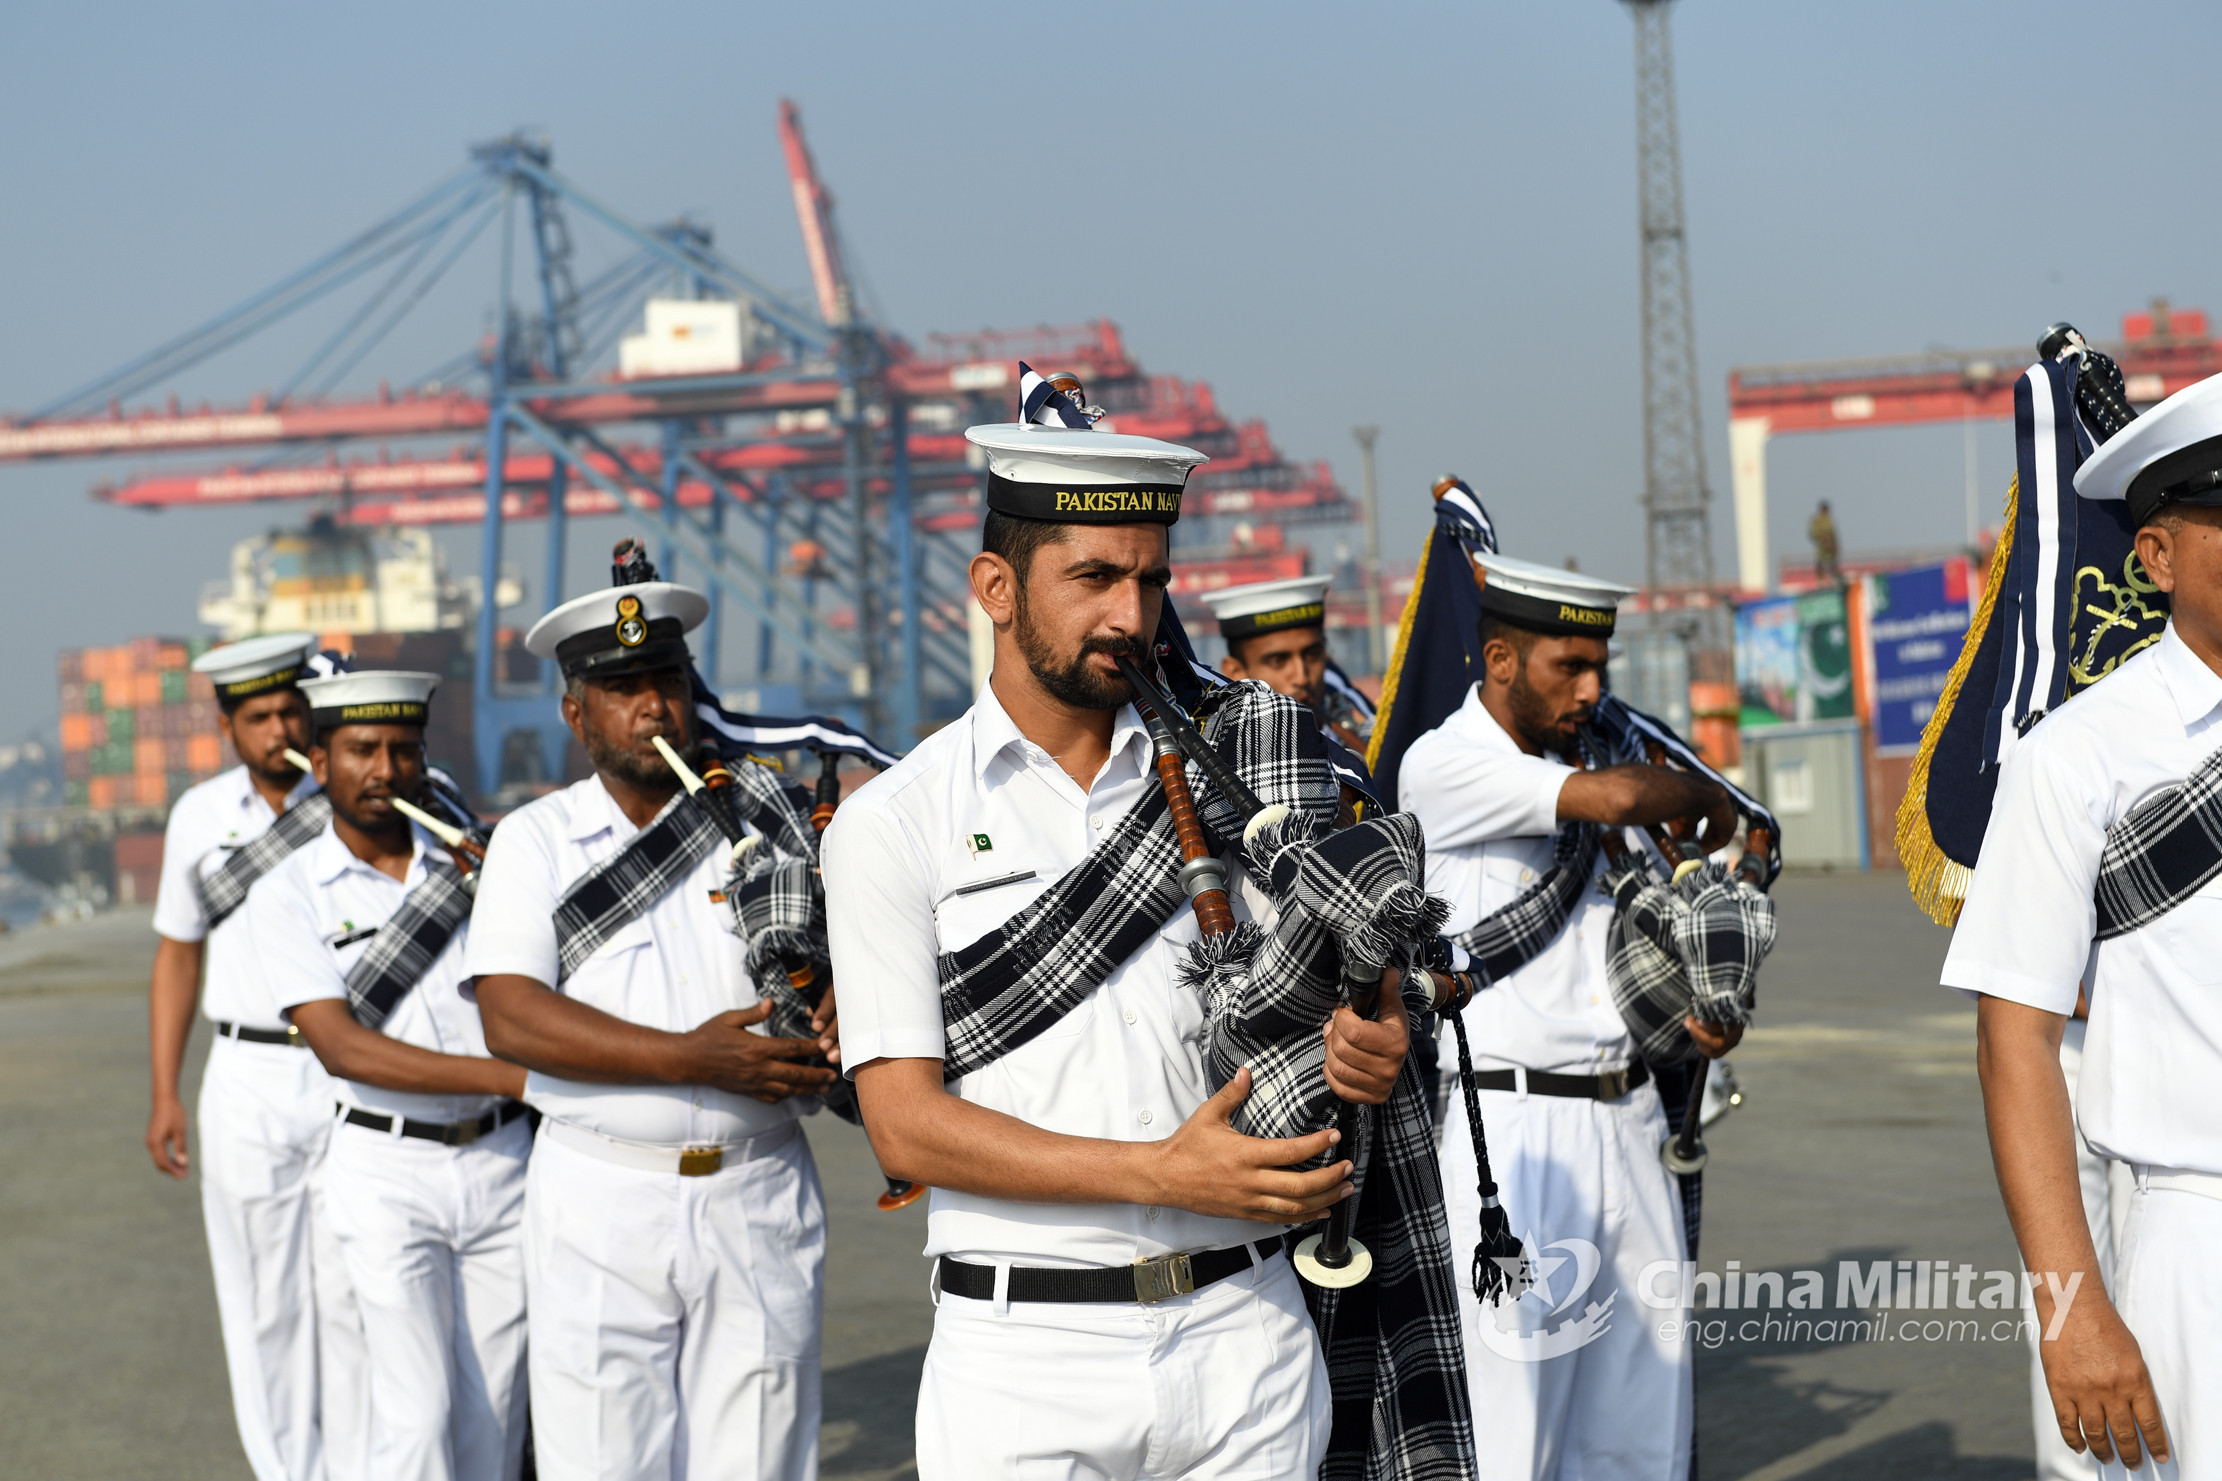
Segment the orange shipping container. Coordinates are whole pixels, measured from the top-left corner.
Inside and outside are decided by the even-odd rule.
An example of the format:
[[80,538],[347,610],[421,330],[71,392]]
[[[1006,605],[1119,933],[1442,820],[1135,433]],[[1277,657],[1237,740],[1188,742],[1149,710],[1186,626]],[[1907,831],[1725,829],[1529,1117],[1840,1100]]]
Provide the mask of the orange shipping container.
[[60,718],[60,738],[63,751],[84,751],[106,743],[106,723],[104,714],[64,713]]
[[164,743],[158,736],[136,739],[133,746],[134,771],[140,773],[161,773],[165,768]]
[[222,769],[222,738],[215,734],[195,734],[187,738],[187,768],[197,777],[206,777]]
[[161,806],[168,802],[167,776],[164,772],[136,772],[131,779],[134,785],[134,801],[143,806]]
[[155,667],[164,670],[182,670],[188,666],[188,651],[185,644],[165,642],[159,646]]
[[89,806],[98,809],[114,808],[118,803],[120,790],[131,781],[128,776],[103,775],[90,777],[87,782]]

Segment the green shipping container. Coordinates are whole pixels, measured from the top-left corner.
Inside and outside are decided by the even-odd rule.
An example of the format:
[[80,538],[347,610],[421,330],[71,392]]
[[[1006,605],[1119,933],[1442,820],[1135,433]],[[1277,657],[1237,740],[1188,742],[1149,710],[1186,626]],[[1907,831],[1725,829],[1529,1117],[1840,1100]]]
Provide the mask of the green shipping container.
[[137,737],[135,712],[131,710],[110,710],[105,713],[109,743],[121,743],[127,746]]
[[105,708],[103,690],[103,685],[98,681],[88,682],[84,687],[83,710],[88,713],[96,713]]
[[89,804],[89,783],[83,780],[65,781],[64,790],[65,805],[83,808]]
[[113,740],[106,745],[93,748],[90,754],[90,770],[93,775],[129,775],[134,769],[134,747],[128,740],[119,742]]
[[161,671],[161,704],[166,705],[181,705],[187,702],[189,672],[183,669]]

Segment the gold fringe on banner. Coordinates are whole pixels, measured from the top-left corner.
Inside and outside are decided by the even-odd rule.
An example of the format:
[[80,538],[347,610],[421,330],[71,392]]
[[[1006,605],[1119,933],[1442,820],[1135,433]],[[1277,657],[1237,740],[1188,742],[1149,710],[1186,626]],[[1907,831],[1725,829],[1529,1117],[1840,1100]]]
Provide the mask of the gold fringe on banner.
[[1966,677],[1991,623],[2012,550],[2018,492],[2018,472],[2009,488],[2004,523],[1992,555],[1983,594],[1956,661],[1923,736],[1896,819],[1895,841],[1915,904],[1940,925],[1955,926],[1973,871],[1946,856],[1932,835],[1927,808],[1932,759],[1947,720],[1953,714]]
[[[1399,619],[1397,633],[1383,683],[1383,687],[1365,757],[1368,772],[1372,772],[1377,768],[1382,747],[1386,738],[1391,709],[1396,697],[1413,625],[1419,607],[1435,531],[1430,529],[1424,540],[1414,581]],[[1395,798],[1384,799],[1384,808],[1394,809]]]

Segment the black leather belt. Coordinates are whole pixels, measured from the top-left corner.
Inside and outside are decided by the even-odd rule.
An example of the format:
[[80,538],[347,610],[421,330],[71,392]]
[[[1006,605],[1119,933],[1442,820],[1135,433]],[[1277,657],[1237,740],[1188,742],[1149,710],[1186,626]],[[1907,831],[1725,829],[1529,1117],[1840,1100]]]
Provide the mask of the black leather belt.
[[299,1048],[307,1047],[306,1042],[299,1034],[298,1029],[269,1030],[240,1025],[227,1021],[217,1021],[214,1026],[217,1035],[243,1042],[270,1045],[282,1045]]
[[[1152,1303],[1203,1288],[1252,1267],[1252,1249],[1263,1260],[1282,1253],[1285,1240],[1277,1237],[1254,1244],[1195,1253],[1164,1256],[1123,1267],[1070,1269],[1012,1266],[1006,1296],[1013,1302],[1112,1303]],[[966,1263],[942,1256],[937,1264],[941,1292],[979,1301],[994,1299],[997,1268]]]
[[[523,1102],[508,1100],[475,1120],[453,1123],[434,1123],[402,1119],[399,1131],[400,1136],[434,1141],[450,1146],[464,1146],[528,1114],[528,1108]],[[381,1133],[393,1133],[396,1117],[341,1107],[346,1123]]]
[[[1572,1075],[1535,1071],[1525,1071],[1527,1093],[1533,1095],[1606,1101],[1617,1099],[1649,1082],[1650,1074],[1646,1063],[1639,1060],[1622,1069],[1595,1076]],[[1474,1072],[1476,1089],[1498,1091],[1515,1091],[1519,1089],[1517,1071],[1505,1069]]]

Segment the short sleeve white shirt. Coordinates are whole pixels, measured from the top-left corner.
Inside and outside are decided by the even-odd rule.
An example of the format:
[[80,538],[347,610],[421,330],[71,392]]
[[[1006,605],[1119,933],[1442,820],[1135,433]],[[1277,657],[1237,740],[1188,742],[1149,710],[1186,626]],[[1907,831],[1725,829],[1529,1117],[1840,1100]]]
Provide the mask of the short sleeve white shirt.
[[[720,847],[559,984],[555,916],[558,904],[576,880],[623,849],[639,832],[597,777],[591,777],[512,812],[494,831],[480,878],[464,969],[470,976],[515,975],[529,978],[620,1019],[666,1032],[688,1032],[721,1013],[751,1007],[759,996],[745,968],[743,943],[727,929],[727,908],[712,898],[722,894],[728,852]],[[770,1105],[707,1086],[611,1085],[569,1080],[529,1071],[525,1099],[541,1112],[616,1138],[665,1146],[732,1142],[775,1129],[793,1120],[808,1104],[789,1099]]]
[[2184,644],[2171,623],[2158,642],[2047,716],[2008,752],[1981,853],[1943,969],[1943,984],[2065,1015],[2074,1011],[2080,981],[2090,982],[2089,1022],[2077,1092],[2078,1124],[2095,1153],[2126,1162],[2222,1174],[2222,1123],[2208,1111],[2207,1098],[2222,1075],[2222,881],[2217,881],[2149,926],[2094,946],[2096,881],[2106,830],[2157,790],[2178,783],[2222,742],[2222,679]]
[[[1146,730],[1131,705],[1116,713],[1109,762],[1085,791],[1021,732],[985,686],[972,709],[845,801],[824,839],[823,866],[846,1070],[883,1058],[944,1058],[946,1045],[936,959],[1003,924],[1085,859],[1144,795],[1155,770]],[[1195,993],[1178,985],[1174,968],[1199,929],[1184,902],[1149,942],[1125,960],[1093,994],[1046,1032],[948,1087],[953,1094],[1053,1133],[1128,1143],[1169,1138],[1209,1095],[1203,1064],[1204,1013]],[[1113,1266],[1173,1252],[1230,1247],[1260,1238],[1269,1226],[1129,1204],[1022,1204],[934,1188],[925,1254],[1067,1266]],[[1238,919],[1251,913],[1241,889],[1235,891]]]
[[[282,1031],[285,1026],[245,943],[245,905],[210,930],[198,885],[201,878],[222,867],[233,851],[263,834],[278,817],[254,786],[243,764],[189,788],[173,806],[168,820],[153,925],[161,936],[184,943],[206,942],[201,1010],[212,1021],[227,1021],[258,1029]],[[289,807],[318,790],[313,777],[303,776],[286,799]]]
[[[355,856],[329,827],[260,880],[240,913],[247,917],[251,941],[275,1001],[285,1013],[306,1002],[347,998],[345,977],[368,948],[371,935],[399,909],[406,895],[426,880],[427,834],[413,825],[414,851],[404,878],[398,881]],[[400,998],[379,1030],[398,1041],[443,1054],[484,1058],[488,1055],[476,1006],[461,993],[463,950],[470,928],[466,919],[415,986]],[[493,1097],[402,1092],[358,1081],[338,1080],[344,1102],[376,1113],[446,1123],[476,1118],[496,1103]]]
[[[1525,753],[1481,703],[1477,685],[1460,708],[1412,744],[1399,770],[1398,803],[1420,821],[1426,841],[1428,887],[1452,905],[1445,933],[1463,932],[1525,893],[1552,865],[1559,793],[1574,769],[1558,759]],[[1558,937],[1529,963],[1479,994],[1464,1014],[1477,1064],[1592,1075],[1629,1064],[1634,1054],[1632,1040],[1614,1005],[1604,966],[1612,903],[1590,889]],[[1445,1036],[1445,1067],[1455,1068],[1455,1052]]]

